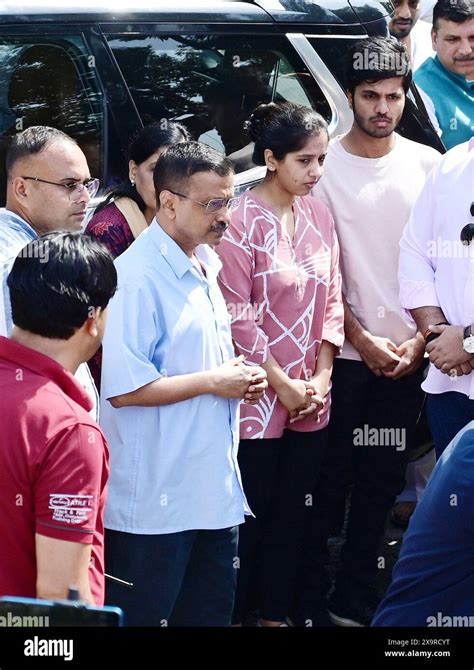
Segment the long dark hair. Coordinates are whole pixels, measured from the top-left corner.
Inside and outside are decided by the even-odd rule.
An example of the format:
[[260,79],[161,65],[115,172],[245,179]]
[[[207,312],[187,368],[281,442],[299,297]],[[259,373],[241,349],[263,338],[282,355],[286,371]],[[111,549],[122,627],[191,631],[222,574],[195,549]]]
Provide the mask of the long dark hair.
[[[187,129],[182,125],[173,121],[163,120],[159,122],[154,122],[146,126],[140,130],[132,137],[127,150],[127,162],[132,159],[138,166],[142,163],[163,146],[172,145],[180,142],[189,140],[189,134]],[[123,197],[127,197],[135,201],[142,212],[146,210],[146,205],[136,188],[131,184],[129,179],[112,188],[108,193],[106,197],[95,209],[95,213],[100,211],[117,199]]]

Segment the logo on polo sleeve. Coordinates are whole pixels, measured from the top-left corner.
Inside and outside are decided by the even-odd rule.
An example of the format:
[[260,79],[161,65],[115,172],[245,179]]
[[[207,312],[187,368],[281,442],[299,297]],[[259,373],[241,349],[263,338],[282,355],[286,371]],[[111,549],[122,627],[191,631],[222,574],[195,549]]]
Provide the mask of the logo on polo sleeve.
[[56,493],[50,494],[49,503],[49,507],[52,511],[52,520],[58,522],[74,525],[80,525],[87,521],[94,509],[94,495],[77,495]]

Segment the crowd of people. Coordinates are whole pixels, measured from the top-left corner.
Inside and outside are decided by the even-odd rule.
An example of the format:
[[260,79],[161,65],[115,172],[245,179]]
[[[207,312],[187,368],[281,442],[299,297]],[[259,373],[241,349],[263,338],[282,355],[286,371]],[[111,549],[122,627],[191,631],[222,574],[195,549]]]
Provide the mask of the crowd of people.
[[[7,200],[0,214],[0,379],[2,411],[0,438],[0,530],[6,549],[0,553],[0,595],[62,599],[74,584],[85,602],[121,606],[130,626],[299,626],[430,625],[431,616],[474,615],[474,572],[470,564],[474,431],[474,161],[474,7],[471,0],[438,0],[433,11],[432,43],[436,54],[417,64],[414,79],[449,151],[445,155],[397,134],[419,53],[419,0],[397,0],[390,28],[393,38],[374,37],[355,43],[346,55],[346,90],[355,121],[347,134],[330,140],[326,121],[312,109],[290,102],[259,103],[245,123],[253,164],[267,168],[262,182],[235,198],[233,162],[225,155],[192,139],[183,124],[172,122],[146,125],[130,142],[128,181],[112,188],[84,228],[87,206],[99,188],[76,141],[46,125],[28,128],[14,137],[7,156]],[[410,508],[401,521],[408,525],[391,586],[382,602],[378,588],[379,551],[389,513],[401,515],[396,498]],[[326,574],[329,538],[348,508],[344,544],[334,581]],[[436,451],[410,464],[425,403]]]

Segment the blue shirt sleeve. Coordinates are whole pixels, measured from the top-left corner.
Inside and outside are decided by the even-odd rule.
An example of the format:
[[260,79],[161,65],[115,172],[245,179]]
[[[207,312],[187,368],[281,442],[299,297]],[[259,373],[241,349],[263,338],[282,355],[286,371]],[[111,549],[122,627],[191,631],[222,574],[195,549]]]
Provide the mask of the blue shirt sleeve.
[[143,284],[120,284],[116,294],[110,302],[103,346],[103,353],[101,395],[106,399],[134,391],[162,377],[160,362],[156,357],[157,346],[163,334],[156,302],[144,280]]

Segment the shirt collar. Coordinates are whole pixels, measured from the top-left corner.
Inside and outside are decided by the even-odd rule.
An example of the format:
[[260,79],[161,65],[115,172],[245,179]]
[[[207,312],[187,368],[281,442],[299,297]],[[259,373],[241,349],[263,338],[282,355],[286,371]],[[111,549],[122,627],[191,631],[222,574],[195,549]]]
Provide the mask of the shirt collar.
[[472,81],[468,81],[464,76],[456,73],[449,70],[443,65],[439,59],[437,54],[435,54],[434,59],[438,66],[438,67],[442,69],[449,78],[459,86],[471,93],[471,89]]
[[93,406],[93,401],[79,383],[74,379],[73,375],[50,357],[38,352],[8,338],[2,336],[0,339],[0,359],[6,360],[18,366],[18,368],[25,368],[43,377],[45,377],[54,383],[69,397],[89,412]]
[[5,208],[0,208],[0,222],[5,223],[11,224],[15,224],[26,233],[33,239],[37,239],[39,237],[38,234],[27,221],[14,212]]
[[[170,266],[178,279],[182,278],[186,272],[194,270],[195,267],[191,260],[181,248],[166,232],[159,224],[155,217],[149,227],[149,234],[154,243],[157,247],[159,252]],[[222,264],[218,256],[209,245],[203,244],[196,247],[196,255],[204,266],[209,277],[216,277],[222,266]]]
[[201,244],[196,249],[196,255],[200,261],[205,267],[208,279],[216,279],[217,276],[222,267],[222,263],[219,257],[212,247],[206,244]]

